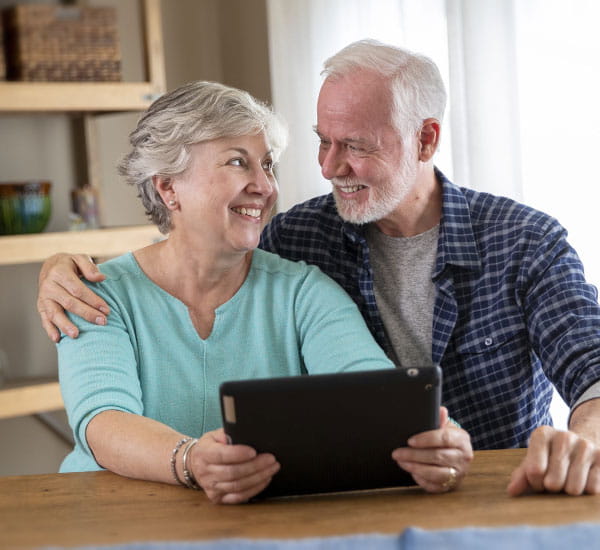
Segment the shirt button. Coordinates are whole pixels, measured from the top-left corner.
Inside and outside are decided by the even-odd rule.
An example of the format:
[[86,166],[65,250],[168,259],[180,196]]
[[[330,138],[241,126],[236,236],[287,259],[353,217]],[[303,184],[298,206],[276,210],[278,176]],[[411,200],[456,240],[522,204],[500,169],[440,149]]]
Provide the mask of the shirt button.
[[490,337],[486,337],[484,341],[485,346],[491,346],[493,343],[493,339]]

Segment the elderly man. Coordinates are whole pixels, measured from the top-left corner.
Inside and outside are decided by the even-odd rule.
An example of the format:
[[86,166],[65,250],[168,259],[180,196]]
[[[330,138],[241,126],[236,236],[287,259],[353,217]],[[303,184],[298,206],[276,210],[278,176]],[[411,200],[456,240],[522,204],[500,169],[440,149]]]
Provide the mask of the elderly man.
[[[428,58],[373,41],[354,42],[325,62],[325,79],[318,98],[316,132],[320,140],[319,159],[323,176],[332,182],[333,194],[310,200],[276,216],[263,232],[261,247],[285,257],[318,265],[354,298],[377,341],[399,366],[439,364],[444,372],[443,402],[463,430],[446,423],[439,429],[414,436],[407,448],[397,450],[393,457],[425,489],[436,493],[450,488],[466,474],[471,456],[469,434],[475,449],[530,446],[523,462],[514,473],[507,490],[514,496],[529,490],[573,493],[600,493],[600,312],[596,290],[585,282],[580,261],[566,240],[566,231],[551,217],[510,200],[455,186],[433,165],[447,96],[437,68]],[[76,335],[61,306],[92,321],[105,322],[106,305],[76,283],[78,274],[95,281],[101,277],[86,257],[60,255],[48,260],[42,271],[38,306],[46,332],[56,341],[59,328],[72,337]],[[572,409],[568,432],[553,429],[549,411],[553,383]]]

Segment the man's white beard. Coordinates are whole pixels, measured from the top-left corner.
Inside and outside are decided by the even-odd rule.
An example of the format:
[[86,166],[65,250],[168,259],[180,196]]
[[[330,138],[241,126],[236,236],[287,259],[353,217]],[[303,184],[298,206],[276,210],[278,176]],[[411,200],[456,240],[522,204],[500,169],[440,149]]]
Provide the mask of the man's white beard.
[[[339,215],[345,221],[359,225],[374,222],[384,218],[394,211],[405,198],[415,182],[418,161],[412,162],[405,158],[400,172],[393,181],[374,187],[366,184],[358,178],[333,178],[331,181],[333,185],[333,193]],[[363,185],[368,188],[369,196],[367,201],[359,202],[353,199],[345,199],[340,197],[337,191],[337,185],[344,186]]]

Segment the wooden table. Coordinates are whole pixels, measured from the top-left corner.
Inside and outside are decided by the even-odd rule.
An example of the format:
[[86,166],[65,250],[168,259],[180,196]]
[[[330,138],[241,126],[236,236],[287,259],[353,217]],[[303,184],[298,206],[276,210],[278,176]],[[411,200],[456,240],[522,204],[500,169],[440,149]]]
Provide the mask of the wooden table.
[[416,488],[274,500],[236,506],[212,505],[202,493],[168,485],[131,480],[106,472],[0,477],[0,548],[21,549],[46,545],[71,546],[90,544],[114,544],[138,541],[193,540],[228,538],[294,538],[371,533],[399,533],[411,525],[431,529],[455,528],[463,526],[542,525],[588,522],[600,523],[600,496],[530,495],[514,498],[507,497],[505,489],[511,472],[523,455],[523,450],[477,451],[470,474],[458,491],[441,495],[429,495]]

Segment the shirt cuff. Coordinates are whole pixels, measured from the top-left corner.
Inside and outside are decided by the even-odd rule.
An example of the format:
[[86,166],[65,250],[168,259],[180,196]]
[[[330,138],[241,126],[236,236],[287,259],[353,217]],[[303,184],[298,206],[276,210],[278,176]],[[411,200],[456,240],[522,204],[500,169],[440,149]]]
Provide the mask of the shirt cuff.
[[571,414],[572,414],[576,407],[585,402],[596,398],[600,398],[600,381],[593,384],[584,392],[570,409],[569,418],[568,420],[570,421]]

